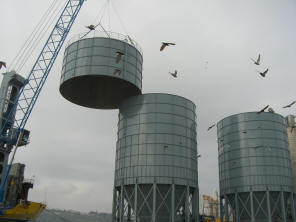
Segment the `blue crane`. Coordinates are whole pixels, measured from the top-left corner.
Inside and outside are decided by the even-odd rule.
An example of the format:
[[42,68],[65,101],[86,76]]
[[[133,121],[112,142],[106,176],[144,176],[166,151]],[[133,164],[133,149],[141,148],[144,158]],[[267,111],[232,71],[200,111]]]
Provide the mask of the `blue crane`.
[[6,183],[17,148],[20,144],[21,140],[26,140],[28,135],[26,130],[24,128],[33,109],[38,97],[47,78],[58,54],[80,10],[85,0],[68,0],[66,5],[56,23],[52,31],[28,76],[25,80],[23,86],[20,90],[15,103],[14,104],[8,115],[4,120],[4,124],[1,126],[0,137],[0,143],[14,148],[13,156],[12,156],[0,188],[0,203],[3,203],[4,199],[4,192]]

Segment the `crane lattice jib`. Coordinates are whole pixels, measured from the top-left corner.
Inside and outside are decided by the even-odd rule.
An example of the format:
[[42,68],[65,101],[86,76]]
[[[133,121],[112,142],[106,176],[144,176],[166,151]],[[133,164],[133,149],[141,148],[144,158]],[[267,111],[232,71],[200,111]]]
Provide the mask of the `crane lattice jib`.
[[[13,128],[19,131],[23,130],[30,115],[37,99],[45,82],[53,64],[66,38],[75,19],[85,0],[68,0],[68,1],[63,11],[53,29],[37,60],[27,78],[24,85],[19,94],[18,100],[11,111],[5,123],[2,128],[0,134],[2,138],[5,134],[5,130],[8,125],[13,125]],[[10,135],[6,135],[6,142],[10,143],[14,143],[17,141],[10,141],[12,131]],[[9,118],[14,115],[14,112],[16,115],[13,121]]]

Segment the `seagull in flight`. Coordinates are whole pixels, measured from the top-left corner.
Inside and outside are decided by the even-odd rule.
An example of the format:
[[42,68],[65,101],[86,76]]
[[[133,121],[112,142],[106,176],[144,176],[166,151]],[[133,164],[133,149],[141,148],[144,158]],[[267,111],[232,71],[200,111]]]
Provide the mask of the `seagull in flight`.
[[95,30],[97,26],[96,26],[92,24],[87,26],[84,26],[90,30],[84,34],[80,39],[81,39],[88,35],[90,32]]
[[177,44],[174,43],[166,42],[162,42],[162,44],[160,48],[160,51],[163,51],[164,50],[166,46],[175,45]]
[[117,51],[116,54],[117,52],[116,63],[119,63],[120,59],[121,61],[121,56],[125,55],[123,52]]
[[295,104],[296,102],[296,101],[294,101],[288,105],[287,105],[282,108],[289,108]]
[[268,68],[263,72],[256,71],[263,77],[265,77],[265,76],[269,70]]
[[119,69],[115,69],[113,74],[116,75],[116,74],[120,75],[121,74],[121,70]]
[[259,114],[263,112],[265,112],[265,110],[270,106],[268,105],[264,107],[264,108],[257,112],[257,114]]
[[0,69],[4,66],[6,69],[6,63],[2,61],[0,61]]
[[88,26],[84,26],[87,28],[91,31],[95,30],[96,26],[95,28],[95,25],[92,24]]
[[209,126],[207,130],[207,131],[211,130],[215,125],[216,127],[216,124],[212,124],[214,125]]
[[261,57],[259,53],[257,60],[255,61],[252,57],[251,59],[254,63],[256,65],[260,65],[260,57]]
[[177,71],[176,69],[174,73],[168,72],[175,78],[177,78]]

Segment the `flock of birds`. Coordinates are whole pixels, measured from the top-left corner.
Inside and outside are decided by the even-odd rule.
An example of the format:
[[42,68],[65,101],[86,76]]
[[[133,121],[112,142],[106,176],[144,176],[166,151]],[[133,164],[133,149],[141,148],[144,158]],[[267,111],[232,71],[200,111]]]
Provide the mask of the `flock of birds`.
[[[268,112],[274,113],[274,110],[268,105],[266,106],[256,113],[258,114],[262,113],[266,111],[267,108],[268,110]],[[257,60],[254,60],[252,57],[251,59],[254,63],[254,64],[259,66],[260,64],[261,56],[259,53]],[[269,71],[268,67],[266,70],[261,72],[262,71],[256,71],[263,77],[265,77],[268,71]],[[285,106],[282,107],[284,108],[289,108],[293,106],[296,102],[296,101],[293,101],[293,102]],[[216,124],[213,124],[208,127],[207,131],[211,130],[212,128],[216,126]],[[292,130],[294,129],[293,127]]]
[[[266,106],[256,113],[258,114],[262,113],[266,111],[267,108],[268,110],[268,112],[274,113],[274,110],[268,105]],[[289,104],[282,107],[284,108],[291,108],[296,102],[296,101],[294,101]],[[213,125],[209,126],[207,131],[211,130],[212,128],[216,126],[216,124],[211,124]],[[292,131],[294,128],[295,127],[292,127]]]
[[[118,64],[121,60],[125,53],[122,52],[117,50],[116,55],[115,63]],[[163,51],[166,47],[170,46],[174,46],[177,44],[170,42],[162,42],[160,49],[160,51]],[[274,113],[274,110],[268,105],[256,113],[259,114],[266,111],[267,108],[268,110],[268,112]],[[96,25],[96,26],[92,24],[85,27],[90,30],[84,35],[84,36],[88,34],[90,32],[95,30],[98,25]],[[255,59],[251,58],[255,65],[259,66],[261,61],[261,56],[259,53],[257,60],[253,60]],[[269,70],[269,69],[267,68],[266,70],[262,71],[256,71],[264,78]],[[178,71],[176,70],[173,72],[169,72],[169,73],[172,77],[177,78]],[[119,75],[121,74],[121,70],[118,68],[116,68],[113,73],[115,75]],[[283,107],[284,108],[289,108],[293,106],[296,102],[296,101],[293,101],[293,102]],[[3,66],[4,67],[6,68],[6,63],[2,61],[0,61],[0,68],[1,70]],[[212,128],[216,126],[216,124],[213,124],[207,128],[208,131],[212,129]]]
[[[260,61],[261,57],[259,53],[257,60],[255,60],[251,58],[251,59],[254,63],[254,64],[259,66],[260,65]],[[265,71],[256,71],[263,77],[265,77],[268,71],[269,71],[268,67]]]
[[[162,51],[168,46],[172,46],[177,45],[175,43],[167,42],[162,42],[160,49],[160,51]],[[176,70],[173,72],[169,72],[169,74],[175,78],[177,78],[177,75],[178,71]]]
[[[85,27],[89,30],[82,38],[89,34],[90,32],[95,30],[98,25],[102,25],[100,23],[97,25],[93,25],[93,24],[86,26]],[[160,49],[160,51],[162,51],[168,46],[173,46],[177,44],[170,42],[162,42]],[[123,56],[125,55],[125,53],[118,51],[116,53],[116,61],[115,59],[116,64],[118,64]],[[173,72],[169,72],[169,74],[175,78],[177,78],[177,75],[178,71],[176,70]],[[116,68],[113,73],[115,75],[119,75],[121,74],[121,70],[118,68]],[[102,26],[101,27],[104,29]]]

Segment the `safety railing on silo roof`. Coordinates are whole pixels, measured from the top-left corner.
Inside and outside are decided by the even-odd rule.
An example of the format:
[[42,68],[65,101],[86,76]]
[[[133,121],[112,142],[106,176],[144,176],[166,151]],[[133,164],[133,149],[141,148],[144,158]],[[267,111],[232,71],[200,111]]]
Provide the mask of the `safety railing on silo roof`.
[[97,37],[103,37],[115,39],[126,42],[131,45],[135,47],[141,54],[143,57],[143,51],[139,44],[135,41],[128,35],[124,35],[119,33],[109,31],[103,32],[105,31],[97,31],[96,30],[89,32],[85,32],[78,34],[74,35],[68,42],[67,41],[66,48],[74,42],[78,41],[82,39],[94,38]]

